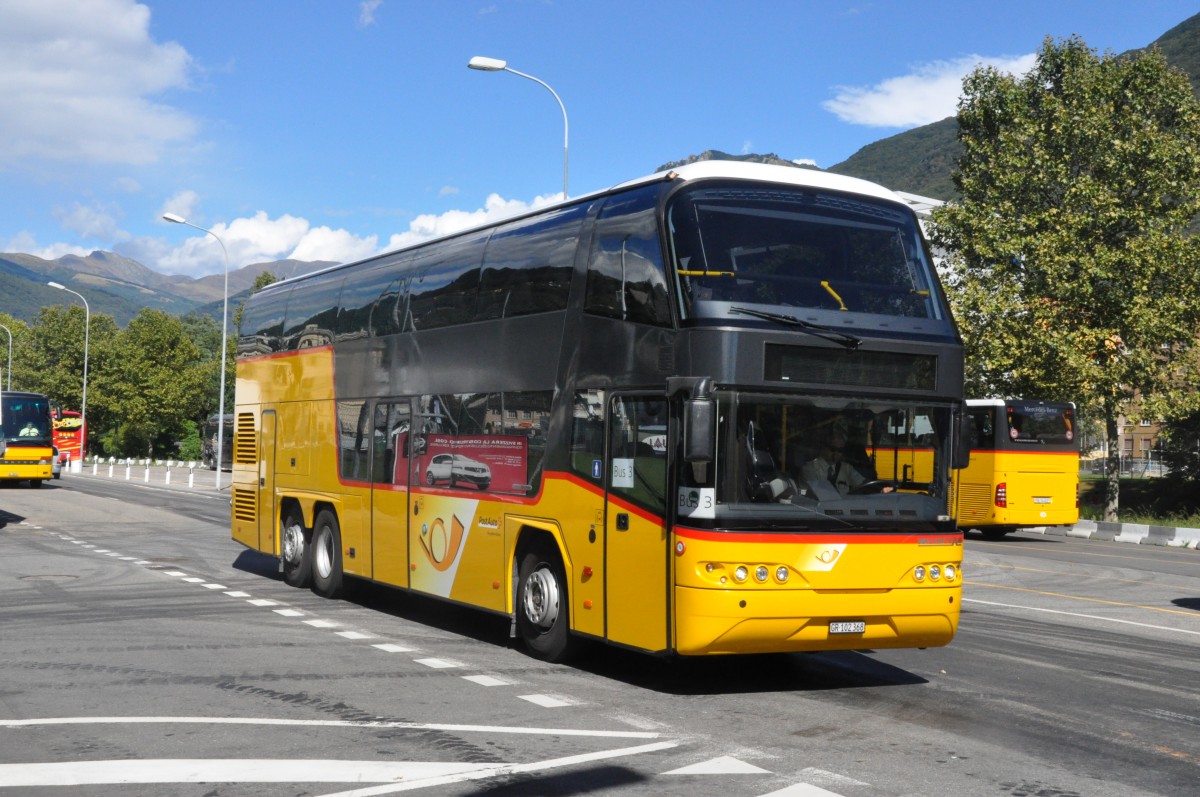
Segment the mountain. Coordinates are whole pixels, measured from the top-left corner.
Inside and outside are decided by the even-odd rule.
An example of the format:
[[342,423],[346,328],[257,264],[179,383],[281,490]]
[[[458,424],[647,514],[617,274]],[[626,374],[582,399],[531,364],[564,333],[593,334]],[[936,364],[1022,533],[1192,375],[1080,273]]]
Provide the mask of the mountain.
[[[846,160],[828,168],[831,172],[868,179],[893,189],[941,199],[952,199],[958,197],[950,175],[961,152],[961,146],[957,140],[957,124],[954,116],[940,121],[900,133],[865,146]],[[1200,97],[1200,13],[1166,32],[1150,45],[1158,47],[1170,65],[1186,73],[1196,93]]]
[[759,163],[774,165],[809,167],[805,164],[783,159],[773,153],[762,155],[753,154],[741,155],[734,155],[717,150],[707,150],[698,155],[691,155],[686,158],[661,165],[653,171],[660,172],[701,161],[720,160]]
[[[77,298],[49,286],[49,281],[57,282],[86,296],[91,313],[110,315],[122,327],[144,308],[156,308],[177,316],[195,311],[221,318],[224,274],[209,275],[198,279],[176,275],[162,275],[138,262],[111,252],[95,251],[85,257],[69,255],[52,261],[25,254],[0,254],[0,311],[30,323],[43,306],[78,302]],[[249,290],[260,273],[267,271],[282,279],[333,265],[327,261],[311,262],[283,260],[252,264],[229,272],[230,310],[245,297],[234,299]]]

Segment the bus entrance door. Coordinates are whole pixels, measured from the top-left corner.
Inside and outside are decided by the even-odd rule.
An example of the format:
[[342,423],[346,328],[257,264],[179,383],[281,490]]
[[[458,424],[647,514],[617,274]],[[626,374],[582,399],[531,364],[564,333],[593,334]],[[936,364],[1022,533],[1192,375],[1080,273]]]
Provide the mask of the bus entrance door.
[[665,522],[667,471],[666,401],[661,397],[614,396],[609,407],[609,456],[606,501],[606,635],[609,641],[632,646],[653,652],[668,649],[668,576],[667,535]]
[[273,409],[262,412],[258,462],[259,472],[259,510],[258,514],[259,536],[257,551],[273,551],[278,555],[278,544],[274,534],[278,524],[276,513],[275,490],[276,413]]

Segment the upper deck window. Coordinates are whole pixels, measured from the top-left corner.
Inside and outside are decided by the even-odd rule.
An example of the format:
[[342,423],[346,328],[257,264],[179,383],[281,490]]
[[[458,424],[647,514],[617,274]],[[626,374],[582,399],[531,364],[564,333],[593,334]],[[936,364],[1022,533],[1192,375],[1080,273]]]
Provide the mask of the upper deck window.
[[943,328],[948,318],[914,215],[904,206],[872,198],[824,192],[812,188],[737,184],[710,187],[706,184],[681,191],[667,211],[684,318],[727,318],[731,307],[752,305],[776,308],[801,308],[804,312],[789,311],[807,319],[868,328],[889,326],[888,318],[911,319],[916,325]]

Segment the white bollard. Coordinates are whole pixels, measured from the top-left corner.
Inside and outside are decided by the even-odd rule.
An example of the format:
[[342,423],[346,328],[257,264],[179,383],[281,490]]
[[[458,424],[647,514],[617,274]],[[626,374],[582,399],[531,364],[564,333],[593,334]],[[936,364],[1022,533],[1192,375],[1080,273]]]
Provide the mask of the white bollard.
[[131,464],[129,460],[126,460],[125,480],[129,481],[131,477]]
[[166,485],[170,485],[171,481],[171,472],[173,461],[168,460],[166,464],[165,483]]
[[143,461],[145,469],[144,476],[144,483],[149,483],[150,479],[150,461],[151,460],[147,459]]
[[189,463],[189,468],[188,485],[189,489],[194,487],[194,477],[195,467],[194,463]]
[[108,476],[110,479],[113,477],[114,465],[113,460],[112,462],[111,458],[108,467]]

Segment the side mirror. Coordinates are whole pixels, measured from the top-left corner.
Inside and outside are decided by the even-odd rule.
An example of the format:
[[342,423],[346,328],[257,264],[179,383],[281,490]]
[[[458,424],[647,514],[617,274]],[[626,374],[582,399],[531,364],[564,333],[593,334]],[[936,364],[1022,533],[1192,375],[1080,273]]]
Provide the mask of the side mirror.
[[974,432],[973,424],[969,415],[963,414],[957,417],[955,433],[953,457],[951,465],[953,469],[960,470],[965,468],[969,465],[971,448]]
[[684,461],[697,464],[712,462],[715,456],[715,429],[716,403],[710,398],[693,398],[685,401],[684,424]]

